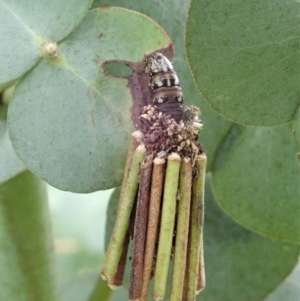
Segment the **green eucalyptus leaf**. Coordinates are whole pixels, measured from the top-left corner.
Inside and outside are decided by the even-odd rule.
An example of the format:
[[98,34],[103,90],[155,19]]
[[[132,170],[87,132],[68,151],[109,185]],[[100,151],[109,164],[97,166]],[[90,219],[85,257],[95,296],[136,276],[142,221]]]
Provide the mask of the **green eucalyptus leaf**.
[[0,121],[0,184],[8,180],[19,173],[25,170],[26,169],[24,165],[19,159],[16,154],[13,148],[8,132],[6,124],[6,122],[2,121]]
[[14,88],[10,87],[3,91],[0,95],[0,184],[6,181],[15,176],[26,169],[23,163],[19,159],[16,154],[13,148],[9,135],[6,121],[7,115],[7,110],[9,99],[11,98]]
[[5,1],[1,0],[0,3],[0,58],[0,91],[9,84],[28,70],[39,61],[38,43],[35,39],[33,34],[10,9]]
[[217,199],[225,211],[235,220],[247,228],[273,238],[300,243],[300,228],[299,224],[300,208],[300,167],[297,160],[298,145],[295,143],[291,123],[276,127],[234,127],[219,150],[213,169],[213,186]]
[[293,129],[294,139],[296,143],[299,147],[299,152],[300,150],[300,107],[299,107],[295,115],[295,117],[293,123]]
[[0,70],[0,88],[8,85],[14,80],[19,77],[35,65],[40,59],[40,49],[47,40],[56,42],[61,40],[67,36],[78,24],[81,20],[91,4],[91,0],[59,1],[61,0],[48,1],[38,0],[34,1],[0,0],[0,59],[1,63]]
[[35,300],[52,301],[57,300],[53,268],[54,264],[52,250],[53,250],[48,212],[47,198],[45,188],[43,183],[29,172],[25,172],[20,175],[8,181],[0,186],[0,264],[1,268],[0,279],[0,300],[29,301]]
[[205,215],[204,238],[204,250],[207,281],[207,286],[203,292],[199,294],[199,300],[207,301],[214,300],[220,300],[227,301],[238,300],[257,301],[261,300],[277,287],[288,275],[296,264],[300,250],[299,246],[268,239],[247,230],[237,224],[221,211],[214,199],[211,188],[210,181],[207,181],[205,197],[206,210]]
[[[280,284],[291,271],[297,262],[300,247],[295,245],[267,239],[251,232],[245,229],[228,218],[220,209],[214,199],[211,188],[211,182],[208,176],[207,181],[205,197],[206,210],[205,215],[204,240],[204,246],[206,277],[206,288],[199,295],[199,300],[205,301],[216,300],[230,301],[237,300],[258,301],[265,297]],[[107,213],[106,232],[106,242],[108,243],[114,223],[117,209],[119,189],[116,189],[111,197]],[[130,272],[130,261],[127,260],[126,275],[124,286],[128,287],[129,276]],[[128,257],[132,256],[130,248]],[[148,297],[152,296],[152,292],[150,292]]]
[[12,17],[22,25],[24,29],[25,29],[33,35],[37,37],[42,37],[45,39],[55,41],[59,41],[66,37],[79,23],[91,5],[92,0],[80,0],[66,1],[54,0],[45,2],[44,0],[40,0],[21,2],[17,0],[1,0],[2,5],[10,15]]
[[57,59],[45,60],[41,61],[38,66],[26,75],[18,85],[8,113],[11,137],[15,148],[20,157],[28,167],[52,185],[64,190],[68,190],[76,192],[89,192],[115,186],[120,182],[128,144],[128,140],[133,130],[133,126],[130,117],[131,99],[127,79],[107,77],[101,67],[104,62],[116,60],[135,62],[142,61],[145,53],[153,51],[157,48],[166,48],[170,42],[164,32],[148,18],[143,15],[127,10],[119,8],[92,9],[73,33],[59,45]]
[[299,57],[299,19],[300,7],[298,1],[280,0],[270,0],[262,1],[258,0],[248,1],[231,0],[227,1],[192,0],[187,21],[186,46],[188,59],[197,84],[211,106],[228,119],[241,124],[256,125],[277,125],[291,121],[300,102],[299,97],[300,90],[299,81],[300,62]]
[[192,104],[198,106],[201,110],[201,118],[204,125],[203,129],[200,133],[200,140],[206,150],[208,157],[208,164],[207,169],[210,170],[216,152],[219,145],[223,139],[231,125],[231,123],[227,121],[220,115],[214,112],[200,94],[195,83],[186,59],[184,46],[185,24],[190,1],[181,0],[177,1],[169,0],[158,2],[156,2],[154,6],[152,1],[145,2],[145,1],[134,0],[130,1],[116,0],[97,0],[99,1],[94,1],[93,6],[104,5],[116,5],[139,11],[148,15],[160,24],[167,32],[169,36],[170,36],[175,48],[175,54],[174,67],[179,77],[184,94],[184,102],[190,105]]

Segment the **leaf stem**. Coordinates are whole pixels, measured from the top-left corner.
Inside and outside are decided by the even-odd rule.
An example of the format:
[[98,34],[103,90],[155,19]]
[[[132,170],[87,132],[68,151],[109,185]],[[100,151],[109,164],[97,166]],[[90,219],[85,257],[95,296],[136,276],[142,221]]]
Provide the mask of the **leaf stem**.
[[174,225],[176,210],[176,200],[178,188],[178,183],[181,157],[176,153],[173,153],[168,156],[168,158],[165,181],[164,185],[164,189],[162,213],[160,230],[159,239],[158,251],[156,265],[155,269],[154,286],[154,299],[159,300],[163,299],[165,295],[167,276],[170,258],[171,254],[172,242],[174,230]]

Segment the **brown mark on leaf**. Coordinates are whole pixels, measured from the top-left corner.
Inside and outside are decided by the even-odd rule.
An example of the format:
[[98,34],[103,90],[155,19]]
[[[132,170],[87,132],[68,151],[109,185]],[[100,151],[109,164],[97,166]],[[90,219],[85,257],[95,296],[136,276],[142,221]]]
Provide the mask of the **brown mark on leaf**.
[[[113,63],[115,62],[123,64],[127,66],[132,69],[132,74],[124,78],[128,79],[128,86],[130,90],[132,97],[131,117],[135,128],[139,129],[139,117],[143,110],[144,106],[149,105],[151,93],[149,89],[149,78],[147,74],[145,74],[145,59],[152,53],[146,53],[141,62],[133,62],[121,60],[114,60],[99,62],[100,68],[105,75],[109,77],[115,77],[105,70],[105,65],[109,63]],[[154,52],[159,52],[168,57],[172,61],[174,57],[174,52],[173,45],[171,42],[167,48],[160,49]],[[99,38],[104,37],[100,32]]]

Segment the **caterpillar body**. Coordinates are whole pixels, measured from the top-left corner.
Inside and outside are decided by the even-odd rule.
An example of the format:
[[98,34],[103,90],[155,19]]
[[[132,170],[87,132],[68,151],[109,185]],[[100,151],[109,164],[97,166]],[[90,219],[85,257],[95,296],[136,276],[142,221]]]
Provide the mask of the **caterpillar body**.
[[151,91],[151,98],[150,100],[151,104],[156,106],[159,111],[166,114],[171,116],[176,122],[178,122],[185,119],[185,107],[183,103],[183,94],[180,85],[178,77],[170,61],[165,56],[160,53],[155,53],[150,55],[146,58],[145,67],[145,72],[149,77],[149,87]]

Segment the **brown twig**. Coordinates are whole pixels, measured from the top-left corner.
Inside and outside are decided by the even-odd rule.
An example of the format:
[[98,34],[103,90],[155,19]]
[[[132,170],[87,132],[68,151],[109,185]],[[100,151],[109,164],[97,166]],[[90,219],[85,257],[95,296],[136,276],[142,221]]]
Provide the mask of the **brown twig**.
[[153,160],[152,182],[151,189],[148,222],[144,262],[143,278],[142,289],[142,299],[143,301],[147,299],[148,288],[152,272],[154,260],[157,237],[158,228],[160,213],[161,200],[163,189],[165,173],[165,159],[157,157]]
[[142,291],[143,267],[144,261],[145,241],[147,228],[147,223],[149,206],[150,194],[152,168],[153,156],[148,156],[141,166],[140,173],[139,188],[137,204],[135,220],[134,224],[133,247],[132,265],[131,282],[129,290],[129,300],[137,300],[141,299]]

